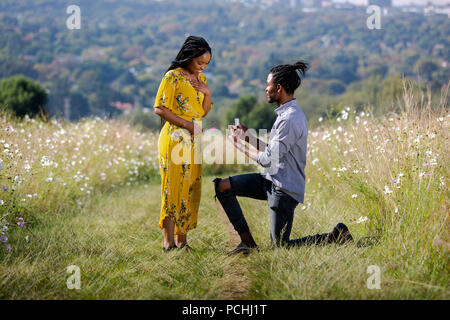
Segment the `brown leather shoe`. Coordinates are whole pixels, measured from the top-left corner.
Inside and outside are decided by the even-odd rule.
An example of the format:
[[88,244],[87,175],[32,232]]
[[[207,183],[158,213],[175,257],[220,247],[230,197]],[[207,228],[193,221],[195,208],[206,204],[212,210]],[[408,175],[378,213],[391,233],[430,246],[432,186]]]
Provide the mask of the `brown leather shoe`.
[[236,248],[231,251],[227,253],[227,256],[231,256],[237,254],[242,254],[247,255],[253,251],[255,251],[253,250],[259,251],[259,250],[258,246],[251,247],[246,244],[247,243],[241,242]]

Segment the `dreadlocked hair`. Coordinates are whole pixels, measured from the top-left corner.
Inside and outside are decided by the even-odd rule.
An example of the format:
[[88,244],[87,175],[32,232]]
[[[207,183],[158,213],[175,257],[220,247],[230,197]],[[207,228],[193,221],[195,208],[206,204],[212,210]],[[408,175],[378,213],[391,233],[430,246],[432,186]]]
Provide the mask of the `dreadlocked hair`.
[[204,38],[195,36],[189,36],[185,41],[176,57],[172,62],[170,66],[167,71],[175,69],[179,67],[186,67],[190,63],[192,59],[201,56],[207,52],[209,52],[212,56],[212,52],[210,46]]
[[274,83],[279,84],[283,87],[288,94],[293,94],[297,88],[301,85],[301,77],[299,76],[304,76],[308,68],[308,63],[303,61],[299,61],[292,65],[288,64],[275,66],[269,71],[272,75]]

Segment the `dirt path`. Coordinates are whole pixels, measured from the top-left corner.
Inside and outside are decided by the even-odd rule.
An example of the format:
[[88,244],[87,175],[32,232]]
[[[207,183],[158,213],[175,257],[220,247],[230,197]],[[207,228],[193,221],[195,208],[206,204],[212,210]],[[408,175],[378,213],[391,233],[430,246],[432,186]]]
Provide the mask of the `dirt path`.
[[[238,256],[236,257],[230,257],[230,259],[236,259],[232,266],[233,266],[232,270],[228,270],[228,274],[232,277],[236,279],[234,287],[229,287],[228,290],[223,290],[223,299],[228,300],[235,300],[246,299],[248,295],[248,290],[250,286],[250,282],[247,276],[248,272],[247,264],[244,257]],[[229,250],[231,250],[241,242],[240,238],[232,225],[229,221],[228,218],[219,201],[216,201],[215,203],[221,219],[226,226],[231,236],[232,242],[230,245]]]

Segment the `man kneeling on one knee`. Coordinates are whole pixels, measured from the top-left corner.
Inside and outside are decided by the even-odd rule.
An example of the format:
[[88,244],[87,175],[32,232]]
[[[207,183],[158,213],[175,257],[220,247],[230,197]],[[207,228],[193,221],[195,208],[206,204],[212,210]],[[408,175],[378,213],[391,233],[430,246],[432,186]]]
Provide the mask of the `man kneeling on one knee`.
[[[276,103],[277,107],[275,111],[277,118],[272,127],[268,144],[251,135],[243,125],[229,126],[229,137],[237,148],[260,165],[265,168],[264,173],[241,174],[224,179],[217,178],[214,180],[216,196],[219,200],[230,221],[241,238],[241,243],[229,254],[240,253],[247,254],[258,247],[252,235],[236,197],[247,197],[267,201],[270,213],[270,230],[272,242],[278,246],[291,246],[308,244],[343,243],[353,240],[348,228],[340,222],[330,233],[318,234],[290,240],[295,208],[304,201],[305,183],[305,172],[307,145],[308,127],[307,120],[302,110],[297,104],[294,93],[301,83],[300,75],[304,75],[307,69],[307,63],[300,61],[292,65],[280,65],[271,69],[267,79],[266,95],[269,103]],[[251,144],[256,149],[249,149],[247,143]]]

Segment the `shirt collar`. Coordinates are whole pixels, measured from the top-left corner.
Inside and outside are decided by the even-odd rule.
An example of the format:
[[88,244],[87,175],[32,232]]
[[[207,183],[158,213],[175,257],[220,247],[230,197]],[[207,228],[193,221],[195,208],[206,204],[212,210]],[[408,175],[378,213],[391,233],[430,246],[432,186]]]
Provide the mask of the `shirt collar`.
[[289,101],[275,109],[275,113],[278,115],[280,115],[286,111],[291,107],[295,106],[296,104],[296,100],[294,97],[294,99]]

